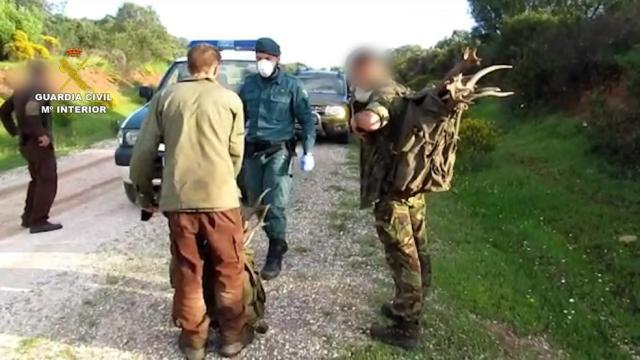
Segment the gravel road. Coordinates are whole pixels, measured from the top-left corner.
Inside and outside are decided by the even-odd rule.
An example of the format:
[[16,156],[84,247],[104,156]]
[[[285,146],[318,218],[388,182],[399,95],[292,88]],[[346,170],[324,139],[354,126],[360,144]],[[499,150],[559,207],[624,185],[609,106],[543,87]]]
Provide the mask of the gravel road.
[[[171,290],[168,281],[168,230],[164,218],[157,216],[147,223],[140,223],[138,210],[126,201],[117,169],[112,160],[114,143],[109,142],[59,160],[60,187],[53,213],[53,220],[61,221],[65,227],[62,231],[46,234],[30,235],[18,225],[27,177],[24,169],[13,170],[0,176],[0,359],[180,359],[175,343],[178,331],[170,322]],[[339,357],[346,347],[367,341],[364,333],[373,313],[367,299],[374,285],[368,279],[372,270],[369,266],[354,267],[353,261],[360,256],[357,242],[344,235],[345,225],[351,234],[364,233],[369,225],[365,222],[351,222],[335,227],[336,207],[349,194],[357,192],[356,180],[345,172],[346,147],[320,143],[315,152],[317,169],[309,174],[295,174],[295,189],[290,210],[289,251],[285,260],[283,275],[267,284],[267,320],[271,328],[267,334],[259,337],[240,358],[247,359],[327,359]],[[252,243],[258,264],[262,265],[267,241],[261,233]]]

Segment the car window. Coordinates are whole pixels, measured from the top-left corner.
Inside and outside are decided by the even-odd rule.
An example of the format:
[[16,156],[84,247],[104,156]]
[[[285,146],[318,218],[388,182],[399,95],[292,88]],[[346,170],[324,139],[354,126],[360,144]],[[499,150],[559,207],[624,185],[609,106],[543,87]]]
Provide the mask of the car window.
[[324,74],[320,75],[305,75],[299,77],[308,93],[332,94],[337,95],[344,95],[346,86],[345,85],[343,78],[336,75],[329,75]]
[[[246,76],[256,72],[255,66],[255,62],[246,60],[223,60],[218,76],[218,80],[221,84],[229,89],[237,92],[242,84]],[[189,76],[186,62],[173,63],[175,64],[169,69],[159,88],[160,90]]]

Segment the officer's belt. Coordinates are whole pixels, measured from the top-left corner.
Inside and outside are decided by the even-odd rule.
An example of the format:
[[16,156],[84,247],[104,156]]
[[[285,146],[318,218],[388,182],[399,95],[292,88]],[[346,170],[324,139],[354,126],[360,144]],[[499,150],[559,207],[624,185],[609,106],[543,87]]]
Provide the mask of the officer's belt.
[[251,157],[270,156],[274,154],[283,149],[286,149],[286,142],[280,141],[281,142],[258,141],[256,142],[247,142],[245,147],[245,151],[247,155]]

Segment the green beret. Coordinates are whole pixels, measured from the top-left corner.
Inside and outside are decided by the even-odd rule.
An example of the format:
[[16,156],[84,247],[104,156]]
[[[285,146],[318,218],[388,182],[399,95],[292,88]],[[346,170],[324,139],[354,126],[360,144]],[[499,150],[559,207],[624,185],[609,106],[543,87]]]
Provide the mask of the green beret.
[[268,54],[275,56],[281,56],[280,46],[273,39],[269,38],[261,38],[256,41],[256,46],[255,51]]

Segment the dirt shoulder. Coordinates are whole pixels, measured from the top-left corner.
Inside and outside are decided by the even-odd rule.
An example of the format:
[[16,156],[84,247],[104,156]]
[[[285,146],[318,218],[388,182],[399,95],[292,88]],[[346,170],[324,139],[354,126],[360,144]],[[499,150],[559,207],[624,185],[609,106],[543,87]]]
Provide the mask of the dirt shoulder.
[[[77,206],[56,216],[67,227],[56,235],[32,237],[22,232],[2,238],[0,246],[0,306],[5,314],[0,320],[0,358],[19,359],[180,359],[175,344],[177,331],[170,322],[171,292],[168,281],[168,230],[164,219],[158,215],[148,223],[138,223],[137,210],[126,202],[119,183],[115,182],[81,201]],[[372,285],[365,274],[354,270],[352,261],[359,247],[335,228],[327,215],[343,195],[334,188],[356,190],[353,178],[341,176],[347,149],[336,145],[320,145],[315,152],[318,168],[310,174],[295,174],[296,184],[290,211],[290,248],[281,277],[266,284],[268,300],[266,313],[271,330],[252,344],[243,357],[250,359],[322,359],[340,357],[345,346],[366,342],[365,330],[370,321],[367,293]],[[78,190],[101,182],[95,176],[104,177],[116,170],[110,162],[73,173],[63,184],[73,179],[74,184],[64,185],[59,196],[64,199]],[[266,249],[266,239],[262,234],[252,242],[258,264],[262,264]],[[60,167],[62,172],[81,166],[89,159]],[[15,210],[21,197],[18,190],[10,207]]]

